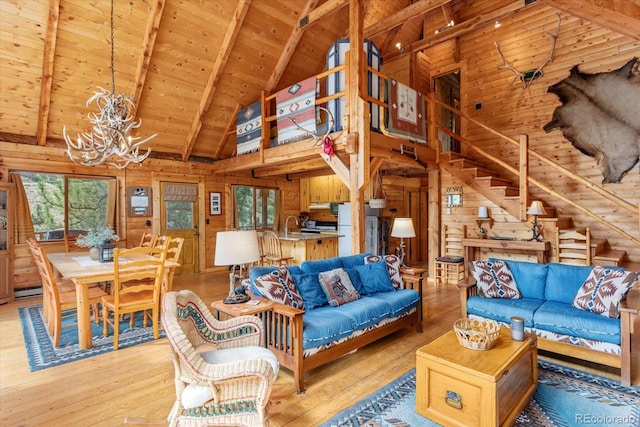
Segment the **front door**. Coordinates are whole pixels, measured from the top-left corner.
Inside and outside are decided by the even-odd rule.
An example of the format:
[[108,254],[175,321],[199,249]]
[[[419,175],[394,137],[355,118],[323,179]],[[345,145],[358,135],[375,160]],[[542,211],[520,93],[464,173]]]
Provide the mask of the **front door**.
[[198,264],[198,239],[199,235],[198,228],[198,185],[194,183],[160,182],[161,204],[161,234],[170,236],[183,238],[184,242],[179,262],[181,266],[176,270],[176,274],[191,274],[197,272]]

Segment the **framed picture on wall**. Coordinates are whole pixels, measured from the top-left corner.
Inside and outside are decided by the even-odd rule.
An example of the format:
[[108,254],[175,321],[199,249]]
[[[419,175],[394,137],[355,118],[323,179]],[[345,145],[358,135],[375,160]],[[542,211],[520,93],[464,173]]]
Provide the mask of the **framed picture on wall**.
[[210,215],[221,215],[221,193],[219,192],[210,192],[209,195]]

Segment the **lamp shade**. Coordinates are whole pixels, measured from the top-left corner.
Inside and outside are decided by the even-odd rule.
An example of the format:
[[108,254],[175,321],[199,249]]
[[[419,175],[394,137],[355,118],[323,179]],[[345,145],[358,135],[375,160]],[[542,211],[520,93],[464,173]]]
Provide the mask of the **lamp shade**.
[[488,208],[485,206],[480,206],[478,209],[478,218],[483,219],[488,219],[489,217],[488,212]]
[[260,254],[258,246],[257,232],[254,230],[237,230],[235,231],[222,231],[216,233],[216,239],[215,258],[214,263],[219,266],[224,265],[234,265],[251,263],[260,260]]
[[546,215],[547,213],[544,208],[541,201],[533,201],[530,206],[527,210],[527,214],[532,215]]
[[392,237],[397,237],[406,238],[415,237],[416,235],[413,223],[411,218],[395,218],[394,221],[391,234]]

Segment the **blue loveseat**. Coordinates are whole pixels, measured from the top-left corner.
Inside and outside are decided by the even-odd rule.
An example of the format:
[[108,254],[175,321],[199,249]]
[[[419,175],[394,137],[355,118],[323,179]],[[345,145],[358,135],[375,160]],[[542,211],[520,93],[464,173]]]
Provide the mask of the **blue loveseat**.
[[509,326],[511,316],[523,317],[527,331],[537,335],[539,349],[614,367],[621,369],[621,383],[629,386],[631,377],[631,337],[634,321],[638,314],[640,306],[640,291],[637,286],[628,293],[626,300],[621,301],[618,306],[619,318],[612,318],[574,307],[572,303],[576,294],[591,272],[593,267],[558,264],[541,264],[508,260],[503,260],[507,265],[521,294],[521,298],[512,299],[483,297],[473,276],[469,277],[458,284],[463,317],[488,318]]
[[[400,271],[401,284],[392,285],[390,275],[394,274],[384,261],[364,264],[367,253],[349,256],[302,262],[300,266],[286,266],[303,300],[304,308],[298,308],[300,303],[285,304],[275,301],[263,315],[267,345],[277,356],[280,364],[293,372],[297,393],[304,392],[303,376],[305,372],[332,361],[341,356],[405,327],[414,327],[421,333],[422,297],[420,277]],[[356,300],[337,306],[329,305],[329,301],[320,284],[319,273],[340,268],[346,271],[360,297]],[[251,291],[255,296],[273,298],[255,283],[257,279],[275,273],[278,267],[255,267],[250,269],[249,276]]]

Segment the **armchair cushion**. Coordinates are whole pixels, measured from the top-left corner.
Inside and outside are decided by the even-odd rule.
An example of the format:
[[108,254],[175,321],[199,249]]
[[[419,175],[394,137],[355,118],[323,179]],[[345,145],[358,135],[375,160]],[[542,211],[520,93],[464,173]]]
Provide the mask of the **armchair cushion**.
[[624,299],[629,291],[638,283],[638,273],[622,271],[599,266],[595,266],[576,294],[573,300],[573,306],[579,309],[595,313],[612,318],[619,318],[619,302]]
[[319,273],[318,277],[323,290],[327,297],[330,306],[336,307],[358,299],[361,297],[354,287],[346,271],[342,268],[338,268],[332,270]]
[[[215,364],[232,363],[245,360],[260,359],[267,361],[272,367],[274,374],[273,381],[277,378],[279,368],[279,364],[275,355],[269,350],[263,347],[255,346],[248,346],[235,348],[207,351],[200,354],[205,361],[210,364]],[[202,405],[213,398],[213,394],[209,386],[194,384],[188,384],[185,388],[182,394],[181,399],[182,404],[186,409],[197,407]]]
[[469,263],[470,271],[477,283],[479,294],[484,297],[491,298],[518,299],[521,298],[521,294],[508,266],[504,261],[473,261]]
[[255,278],[254,283],[259,290],[261,294],[270,300],[284,304],[299,309],[304,309],[304,301],[292,277],[288,268],[282,266],[270,272]]

